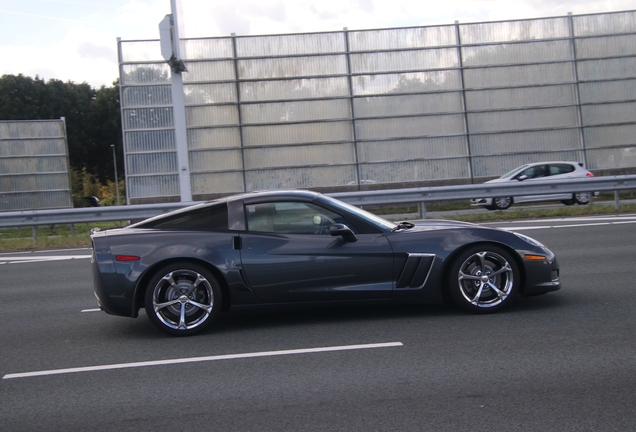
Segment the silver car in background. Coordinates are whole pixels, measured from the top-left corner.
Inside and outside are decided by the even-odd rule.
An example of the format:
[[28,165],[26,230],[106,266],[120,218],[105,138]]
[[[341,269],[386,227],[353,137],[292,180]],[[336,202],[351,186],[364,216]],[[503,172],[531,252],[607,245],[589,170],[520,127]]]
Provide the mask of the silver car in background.
[[[496,179],[491,180],[485,183],[499,183],[521,181],[528,182],[565,179],[585,177],[594,177],[593,173],[584,168],[583,164],[579,162],[561,161],[553,161],[551,162],[541,162],[526,164],[516,168],[500,177]],[[585,205],[590,202],[592,193],[588,192],[582,192],[578,193],[566,193],[522,196],[514,197],[509,196],[489,198],[481,198],[471,200],[471,205],[482,206],[490,210],[503,210],[508,208],[514,203],[534,202],[545,201],[560,201],[566,205],[572,205],[574,204]]]

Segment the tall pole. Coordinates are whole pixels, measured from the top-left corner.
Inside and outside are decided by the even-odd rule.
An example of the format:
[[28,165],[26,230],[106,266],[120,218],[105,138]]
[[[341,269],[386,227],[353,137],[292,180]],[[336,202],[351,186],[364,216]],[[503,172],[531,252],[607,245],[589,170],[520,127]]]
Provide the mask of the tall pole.
[[117,163],[116,162],[116,152],[115,145],[111,144],[112,151],[113,155],[114,169],[115,187],[116,191],[116,203],[118,207],[120,204],[120,199],[118,183]]

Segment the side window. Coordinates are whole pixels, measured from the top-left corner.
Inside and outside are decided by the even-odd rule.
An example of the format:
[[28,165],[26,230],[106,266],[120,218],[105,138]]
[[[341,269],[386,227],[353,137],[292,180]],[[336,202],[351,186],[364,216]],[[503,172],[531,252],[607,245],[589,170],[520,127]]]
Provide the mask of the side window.
[[550,175],[555,175],[566,174],[574,171],[575,168],[571,165],[567,164],[553,164],[555,165],[550,165]]
[[546,171],[546,166],[544,165],[539,165],[526,169],[522,174],[522,175],[526,175],[529,179],[539,178],[549,175]]
[[173,230],[210,231],[224,231],[228,230],[228,217],[227,204],[224,203],[198,209],[164,218],[145,225],[143,227],[150,228]]
[[245,206],[247,221],[247,230],[251,232],[273,232],[291,234],[329,234],[329,226],[335,223],[346,223],[343,217],[336,213],[311,203],[293,202],[276,202],[272,203],[250,204]]

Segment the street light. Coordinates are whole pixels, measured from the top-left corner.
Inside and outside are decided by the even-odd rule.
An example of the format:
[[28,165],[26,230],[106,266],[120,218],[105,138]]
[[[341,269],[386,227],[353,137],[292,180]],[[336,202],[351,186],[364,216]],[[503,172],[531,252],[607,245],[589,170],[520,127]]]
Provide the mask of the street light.
[[118,183],[117,167],[116,158],[116,154],[115,145],[111,143],[110,148],[111,146],[113,154],[114,170],[115,179],[116,197],[116,203],[118,207],[120,204],[119,190]]

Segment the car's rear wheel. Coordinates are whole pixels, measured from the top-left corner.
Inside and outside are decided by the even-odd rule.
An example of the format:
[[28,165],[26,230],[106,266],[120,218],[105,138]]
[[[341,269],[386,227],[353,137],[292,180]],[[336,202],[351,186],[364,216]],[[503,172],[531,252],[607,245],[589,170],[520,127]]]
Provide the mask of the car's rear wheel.
[[512,205],[513,201],[512,197],[496,197],[492,199],[492,204],[489,206],[487,206],[487,209],[492,210],[504,210],[508,208]]
[[564,205],[569,206],[576,204],[576,201],[574,199],[571,199],[567,200],[563,200],[561,201]]
[[488,313],[497,311],[513,302],[519,289],[520,279],[520,272],[517,264],[509,252],[500,247],[493,245],[481,245],[464,250],[453,262],[449,275],[448,288],[455,303],[462,309],[478,313]]
[[208,270],[197,264],[185,262],[169,264],[157,271],[148,284],[145,295],[145,309],[152,323],[162,330],[172,335],[185,336],[197,333],[208,327],[221,306],[221,290],[215,278]]
[[587,192],[583,192],[581,193],[577,193],[573,194],[573,199],[577,204],[582,205],[586,205],[590,203],[591,198],[591,194]]

